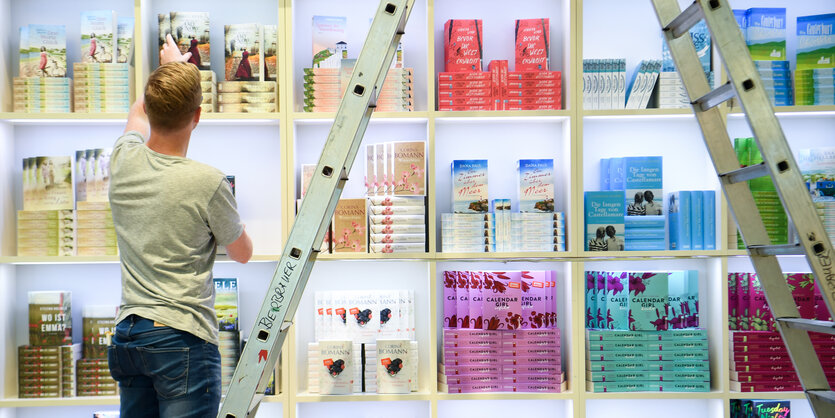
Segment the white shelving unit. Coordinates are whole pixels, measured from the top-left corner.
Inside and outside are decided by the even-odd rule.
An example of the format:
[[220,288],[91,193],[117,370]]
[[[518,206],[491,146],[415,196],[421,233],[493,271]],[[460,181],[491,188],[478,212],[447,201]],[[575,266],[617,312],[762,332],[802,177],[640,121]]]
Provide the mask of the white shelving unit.
[[[530,0],[515,2],[496,0],[417,0],[403,40],[406,67],[414,68],[415,112],[375,114],[363,142],[367,144],[399,140],[419,140],[428,143],[429,252],[422,254],[324,254],[313,271],[290,337],[283,351],[281,394],[267,398],[257,416],[315,418],[330,416],[336,411],[358,417],[397,416],[407,418],[471,416],[500,417],[511,415],[550,418],[667,416],[729,418],[729,398],[789,398],[796,417],[812,417],[801,393],[736,393],[729,391],[726,273],[752,270],[746,255],[736,249],[735,232],[723,200],[717,200],[717,249],[708,251],[658,251],[591,253],[583,251],[583,191],[599,188],[599,158],[630,155],[663,155],[665,190],[710,189],[721,192],[691,110],[582,110],[581,63],[583,58],[626,58],[628,77],[641,60],[661,56],[661,38],[649,0],[630,2],[614,0]],[[253,0],[240,7],[218,0],[82,0],[64,3],[46,0],[0,0],[0,121],[0,306],[0,312],[7,320],[0,323],[0,417],[88,417],[96,410],[118,408],[118,398],[18,399],[16,347],[26,343],[26,291],[63,288],[73,292],[75,306],[118,302],[120,281],[117,257],[16,257],[15,211],[21,208],[21,157],[39,155],[68,155],[77,149],[111,146],[123,129],[126,114],[11,114],[11,79],[17,72],[17,27],[28,23],[67,24],[69,62],[78,61],[78,21],[82,10],[113,9],[136,18],[135,93],[140,93],[146,77],[157,64],[157,14],[176,10],[210,12],[214,69],[222,77],[223,24],[255,22],[279,25],[279,112],[267,114],[205,114],[191,142],[190,156],[236,176],[239,208],[256,247],[252,263],[243,266],[221,258],[215,268],[215,276],[239,278],[243,334],[248,333],[294,216],[300,185],[300,164],[316,162],[334,115],[301,112],[301,69],[309,65],[311,50],[310,24],[313,15],[347,16],[349,57],[357,56],[378,0]],[[435,384],[440,343],[441,272],[455,269],[549,269],[558,272],[558,316],[568,392],[556,394],[497,393],[439,394]],[[701,276],[702,319],[709,333],[712,381],[710,393],[586,393],[583,332],[584,270],[618,270],[697,269]],[[313,340],[312,291],[330,289],[404,289],[415,289],[420,362],[419,391],[408,395],[377,395],[323,396],[307,393],[306,345]],[[557,165],[556,205],[568,218],[568,252],[559,253],[449,254],[440,252],[439,214],[450,211],[449,162],[462,158],[490,160],[490,198],[515,197],[515,161],[520,158],[554,158]],[[484,19],[484,68],[491,59],[513,59],[513,19],[549,17],[551,21],[551,66],[563,73],[563,110],[528,112],[436,112],[436,75],[443,65],[442,25],[449,19]],[[787,138],[795,149],[830,145],[835,126],[835,106],[778,108]],[[795,16],[835,12],[832,1],[736,0],[733,7],[788,7],[788,57],[794,57]],[[732,137],[751,135],[741,115],[728,108],[727,125]],[[357,163],[343,196],[362,197],[363,165]],[[781,260],[790,271],[809,271],[803,258],[787,257]],[[81,317],[76,314],[74,326],[80,341]]]

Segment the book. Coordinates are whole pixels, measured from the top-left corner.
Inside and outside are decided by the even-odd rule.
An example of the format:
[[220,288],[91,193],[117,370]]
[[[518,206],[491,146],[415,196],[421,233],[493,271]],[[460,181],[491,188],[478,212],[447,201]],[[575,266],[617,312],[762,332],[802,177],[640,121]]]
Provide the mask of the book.
[[625,157],[624,162],[624,183],[625,197],[630,200],[625,202],[627,215],[663,215],[663,173],[662,169],[663,163],[662,157]]
[[489,212],[488,195],[488,171],[487,160],[454,160],[451,164],[452,192],[453,212],[458,213],[480,213]]
[[629,329],[637,331],[658,331],[667,329],[667,322],[665,306],[668,302],[669,292],[669,273],[651,273],[629,273]]
[[515,41],[515,67],[516,71],[548,71],[550,68],[550,18],[540,18],[538,19],[517,19],[515,22],[515,29],[514,33]]
[[426,159],[425,155],[426,145],[424,141],[403,141],[390,143],[392,149],[390,162],[391,166],[389,171],[393,176],[392,193],[395,195],[426,195]]
[[278,47],[278,25],[264,25],[263,29],[264,33],[264,41],[263,45],[264,53],[264,80],[269,81],[276,81],[278,74],[278,61],[277,57]]
[[161,51],[166,42],[166,36],[172,34],[171,27],[170,13],[165,13],[163,14],[158,14],[158,38],[159,50]]
[[354,373],[355,368],[354,363],[355,354],[353,351],[354,344],[349,340],[321,340],[318,342],[319,350],[319,363],[316,368],[318,370],[319,388],[319,393],[325,395],[348,394],[353,393]]
[[618,191],[592,192],[584,192],[585,216],[585,251],[621,251],[625,249],[624,238],[624,192]]
[[625,159],[621,157],[610,158],[609,161],[610,190],[617,191],[625,191]]
[[517,177],[519,184],[517,192],[517,196],[519,203],[519,212],[554,212],[554,159],[523,159],[517,161]]
[[751,8],[747,10],[745,22],[746,28],[745,39],[752,59],[756,61],[763,60],[786,60],[786,8]]
[[110,344],[112,335],[115,331],[115,319],[118,312],[118,306],[114,305],[85,305],[82,310],[83,357],[86,359],[107,359],[107,348]]
[[74,209],[73,188],[73,175],[71,158],[67,156],[50,157],[40,156],[30,160],[28,165],[24,159],[24,170],[28,169],[30,175],[22,177],[24,181],[23,190],[29,190],[29,199],[24,198],[24,205],[23,210],[32,211]]
[[716,250],[716,244],[715,205],[715,191],[711,190],[701,191],[703,198],[703,223],[704,227],[703,242],[703,250]]
[[704,210],[704,195],[699,191],[691,192],[691,205],[690,209],[691,229],[691,246],[692,250],[705,250],[704,239],[705,233]]
[[470,19],[468,20],[448,20],[444,25],[443,35],[444,49],[444,71],[453,73],[460,72],[483,72],[483,27],[482,20],[478,19]]
[[312,31],[312,68],[339,68],[341,60],[348,58],[346,25],[347,27],[347,18],[343,16],[313,16]]
[[798,70],[804,69],[827,68],[831,68],[835,67],[835,40],[832,39],[832,29],[835,24],[835,13],[821,15],[801,16],[797,17],[797,52],[796,61]]
[[117,20],[117,54],[115,63],[128,63],[132,60],[134,49],[134,18],[130,17],[119,17]]
[[182,54],[190,52],[191,56],[188,61],[196,66],[201,70],[211,70],[210,49],[210,37],[209,12],[170,12],[170,21],[172,36]]
[[66,27],[63,25],[41,25],[29,24],[28,29],[29,51],[29,61],[34,72],[31,76],[40,77],[66,77],[67,73],[66,41]]
[[103,10],[101,11],[86,11],[81,13],[81,24],[80,28],[81,36],[81,63],[88,63],[116,62],[117,42],[117,19],[116,12],[111,10]]
[[71,291],[29,291],[28,296],[29,324],[29,346],[52,346],[72,344]]
[[382,394],[406,394],[411,392],[412,381],[417,379],[415,372],[418,370],[412,362],[418,360],[411,355],[412,344],[410,340],[404,339],[378,339],[376,342],[377,353],[376,360],[376,373],[377,393]]
[[238,282],[237,278],[213,278],[215,294],[214,307],[216,313],[218,324],[219,331],[239,331],[239,299]]
[[19,46],[18,50],[19,60],[19,71],[18,76],[22,78],[35,76],[35,67],[31,60],[29,40],[29,25],[19,27]]
[[233,24],[224,26],[225,51],[225,81],[261,81],[262,55],[262,42],[263,30],[261,24],[251,23],[249,24]]
[[668,213],[669,235],[670,250],[692,250],[691,225],[692,221],[691,214],[691,192],[687,191],[672,192],[668,196]]
[[629,286],[629,273],[623,272],[600,272],[606,275],[605,305],[606,309],[605,316],[605,328],[610,329],[625,330],[629,329],[629,311],[630,307]]
[[340,199],[335,209],[332,223],[333,227],[333,233],[332,252],[367,252],[368,247],[367,242],[367,211],[365,199]]

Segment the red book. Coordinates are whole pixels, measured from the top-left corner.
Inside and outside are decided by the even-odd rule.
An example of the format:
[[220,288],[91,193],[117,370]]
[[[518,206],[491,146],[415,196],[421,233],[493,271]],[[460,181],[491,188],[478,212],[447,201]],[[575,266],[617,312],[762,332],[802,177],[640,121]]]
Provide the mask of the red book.
[[551,96],[546,96],[542,97],[526,97],[508,98],[507,104],[512,105],[561,105],[561,99],[558,95],[557,97]]
[[550,96],[561,96],[561,88],[535,88],[525,89],[509,88],[507,91],[507,95],[509,98],[518,97],[527,97]]
[[735,391],[744,392],[776,392],[797,391],[801,391],[802,387],[799,382],[797,383],[753,383],[733,382],[730,382],[730,389]]
[[439,81],[439,92],[454,91],[460,89],[477,89],[492,88],[493,86],[492,80],[465,80],[463,81]]
[[555,80],[528,80],[522,81],[518,80],[514,81],[508,81],[508,89],[531,89],[548,88],[552,88],[561,89],[561,82],[560,78]]
[[489,106],[493,107],[494,100],[490,97],[465,97],[461,98],[439,98],[439,105],[442,106]]
[[505,105],[503,110],[519,110],[528,111],[551,110],[559,110],[562,108],[560,103],[555,104],[545,105]]
[[515,67],[516,71],[548,71],[550,62],[550,23],[548,18],[542,18],[538,19],[524,19],[516,20],[515,31]]
[[481,72],[483,55],[482,30],[483,28],[481,20],[449,20],[445,23],[443,35],[444,43],[444,49],[445,71],[450,72]]
[[786,372],[743,372],[733,371],[729,373],[732,381],[752,383],[778,383],[782,382],[791,383],[800,383],[795,371]]
[[507,88],[508,79],[507,75],[509,70],[509,65],[507,60],[492,60],[488,66],[488,69],[491,75],[493,83],[493,96],[497,99],[503,99],[505,96]]
[[557,71],[515,71],[508,73],[508,78],[510,81],[517,80],[521,81],[536,80],[561,80],[561,72]]
[[465,105],[461,106],[443,105],[439,105],[439,111],[487,111],[498,110],[492,105]]
[[482,97],[488,97],[492,98],[493,94],[493,90],[492,87],[487,87],[485,88],[473,88],[455,89],[443,91],[438,91],[439,98],[451,98]]
[[439,74],[439,82],[446,81],[474,81],[478,80],[485,81],[491,81],[491,76],[490,72],[460,72],[456,73],[450,72],[443,72]]

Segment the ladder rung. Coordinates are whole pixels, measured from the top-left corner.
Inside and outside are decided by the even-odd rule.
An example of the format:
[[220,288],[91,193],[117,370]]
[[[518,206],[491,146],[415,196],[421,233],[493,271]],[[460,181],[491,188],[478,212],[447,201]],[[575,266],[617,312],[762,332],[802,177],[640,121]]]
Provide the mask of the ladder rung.
[[829,334],[835,334],[835,322],[800,318],[778,318],[777,321],[788,327],[798,329]]
[[802,247],[798,244],[783,244],[781,245],[756,245],[748,246],[748,250],[751,255],[762,256],[789,255],[804,255],[805,253]]
[[700,5],[698,1],[694,1],[691,5],[669,23],[664,29],[666,31],[672,31],[673,37],[677,38],[688,32],[693,26],[703,19],[704,15]]
[[729,82],[709,92],[692,103],[694,105],[698,105],[701,111],[705,111],[710,109],[736,96],[736,92],[733,85]]
[[831,391],[815,390],[810,390],[805,392],[810,398],[814,397],[820,400],[831,404],[835,404],[835,392]]
[[769,171],[765,163],[761,163],[749,166],[725,173],[720,174],[720,177],[725,177],[730,184],[738,183],[761,177],[769,176]]

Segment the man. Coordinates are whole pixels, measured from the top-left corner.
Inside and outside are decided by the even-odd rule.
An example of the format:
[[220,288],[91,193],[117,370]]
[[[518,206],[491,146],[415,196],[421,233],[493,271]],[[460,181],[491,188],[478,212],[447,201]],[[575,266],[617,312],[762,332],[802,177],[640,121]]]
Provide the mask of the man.
[[160,54],[161,66],[149,76],[144,93],[131,108],[124,135],[116,141],[111,158],[110,199],[121,259],[122,299],[114,337],[108,352],[110,370],[120,387],[121,417],[216,417],[221,395],[217,319],[213,308],[214,296],[212,273],[217,245],[225,245],[230,259],[246,264],[252,253],[252,244],[240,221],[230,186],[221,172],[209,166],[186,158],[191,133],[200,120],[201,87],[198,68],[187,62],[190,54],[182,55],[170,35]]

